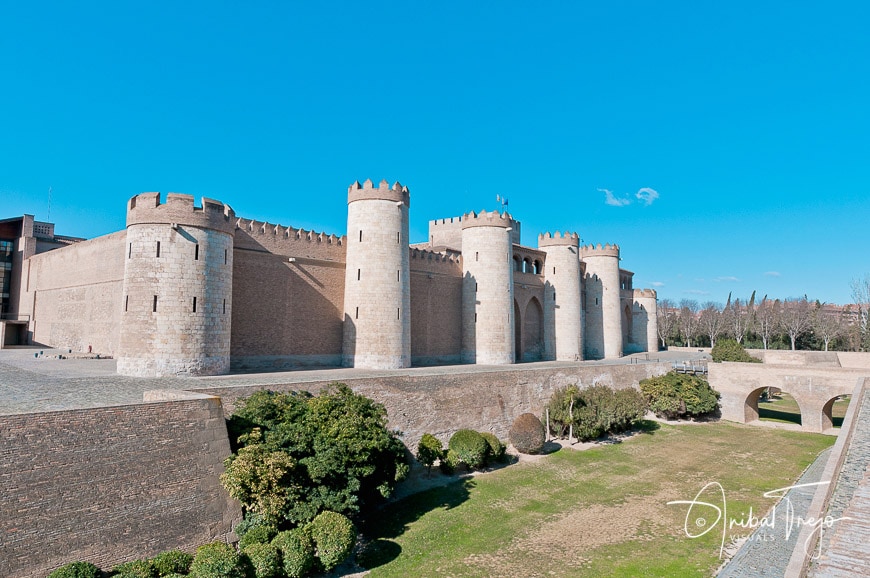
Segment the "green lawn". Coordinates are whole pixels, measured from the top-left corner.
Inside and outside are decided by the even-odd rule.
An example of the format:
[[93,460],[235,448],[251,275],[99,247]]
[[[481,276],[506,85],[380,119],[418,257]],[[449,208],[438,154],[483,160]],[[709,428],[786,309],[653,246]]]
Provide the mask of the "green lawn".
[[[724,423],[701,425],[667,426],[636,436],[620,444],[602,446],[582,452],[564,449],[535,461],[517,464],[416,494],[388,506],[361,528],[371,543],[357,556],[361,564],[372,569],[371,576],[629,576],[710,576],[720,564],[721,523],[704,537],[690,539],[684,533],[686,505],[666,505],[669,500],[692,500],[707,482],[720,482],[725,492],[729,518],[742,518],[751,506],[756,515],[774,505],[762,493],[791,484],[822,449],[834,443],[834,437]],[[690,530],[698,532],[695,522],[704,513],[712,524],[716,514],[698,507],[690,519]],[[697,500],[721,504],[721,497],[709,491]]]
[[[799,406],[792,396],[785,392],[771,396],[770,401],[759,401],[759,419],[765,421],[782,422],[800,424],[801,420]],[[844,400],[837,400],[832,407],[832,421],[834,427],[841,427],[849,402],[848,398]]]

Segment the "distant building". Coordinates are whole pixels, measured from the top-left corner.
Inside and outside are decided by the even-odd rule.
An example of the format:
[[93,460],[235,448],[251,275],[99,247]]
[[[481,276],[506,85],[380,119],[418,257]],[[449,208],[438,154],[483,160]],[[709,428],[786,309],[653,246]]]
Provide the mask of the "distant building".
[[536,248],[520,245],[520,223],[506,213],[486,212],[430,221],[428,243],[408,245],[409,188],[368,181],[348,187],[348,235],[340,237],[240,218],[226,204],[206,198],[196,207],[192,196],[169,193],[163,202],[159,193],[142,193],[128,201],[126,230],[89,240],[54,235],[53,226],[28,216],[0,221],[0,261],[4,264],[2,321],[5,345],[28,343],[104,353],[118,358],[118,373],[141,376],[222,374],[234,369],[270,369],[318,365],[387,368],[459,363],[502,364],[539,360],[572,360],[610,358],[656,349],[656,291],[632,289],[632,272],[619,268],[620,252],[618,245],[580,246],[577,233],[542,233]]

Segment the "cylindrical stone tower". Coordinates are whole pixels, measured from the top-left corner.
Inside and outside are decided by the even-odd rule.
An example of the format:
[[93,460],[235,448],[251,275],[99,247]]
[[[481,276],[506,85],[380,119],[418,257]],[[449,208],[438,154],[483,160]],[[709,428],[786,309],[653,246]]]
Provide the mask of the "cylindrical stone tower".
[[228,373],[230,365],[230,344],[235,217],[232,208],[220,202],[203,198],[201,207],[195,207],[193,196],[169,193],[163,205],[159,193],[143,193],[130,199],[127,212],[127,243],[125,251],[124,297],[117,370],[118,374],[135,376],[212,375]]
[[509,214],[484,211],[478,214],[470,213],[462,217],[462,257],[463,275],[462,298],[462,338],[461,355],[463,362],[481,364],[512,364],[515,354],[513,275],[511,230],[513,221]]
[[581,258],[586,265],[585,282],[586,304],[586,329],[585,350],[587,359],[616,358],[621,357],[623,353],[623,336],[622,332],[619,263],[619,246],[607,244],[603,248],[600,244],[596,246],[589,245],[581,248]]
[[578,361],[583,360],[582,294],[579,252],[579,236],[575,233],[564,233],[557,232],[551,236],[549,232],[539,236],[538,247],[546,253],[546,259],[544,267],[545,284],[544,295],[544,317],[545,331],[544,338],[545,358],[551,360]]
[[385,369],[409,367],[411,363],[410,333],[409,211],[410,203],[409,190],[397,182],[391,187],[385,179],[376,188],[370,179],[361,185],[357,181],[348,188],[348,222],[344,308],[343,365],[350,367]]
[[649,289],[634,289],[633,294],[632,310],[634,319],[632,324],[633,336],[633,341],[641,346],[645,346],[644,352],[657,352],[659,344],[657,329],[657,295],[655,290]]

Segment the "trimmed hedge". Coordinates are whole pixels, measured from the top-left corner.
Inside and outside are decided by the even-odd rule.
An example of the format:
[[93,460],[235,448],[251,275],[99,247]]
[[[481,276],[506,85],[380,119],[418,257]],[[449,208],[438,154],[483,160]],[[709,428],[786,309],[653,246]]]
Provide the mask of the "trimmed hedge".
[[276,529],[272,526],[264,525],[257,525],[249,528],[239,540],[239,550],[245,550],[250,545],[256,544],[269,543],[277,533]]
[[254,571],[254,578],[281,578],[283,575],[283,568],[281,556],[279,549],[274,545],[270,543],[252,543],[243,549],[243,553],[248,559]]
[[425,432],[418,445],[416,456],[417,460],[422,464],[427,467],[427,471],[431,472],[431,466],[438,460],[444,460],[445,454],[442,443],[434,435]]
[[505,454],[506,447],[495,435],[490,432],[481,432],[481,435],[488,444],[487,461],[494,461],[498,462],[503,461]]
[[283,561],[283,569],[288,578],[298,578],[305,575],[314,565],[314,548],[310,536],[301,528],[278,533],[271,543],[280,550]]
[[483,465],[489,450],[489,445],[482,435],[476,431],[468,429],[463,429],[456,431],[451,437],[448,444],[449,451],[453,453],[455,460],[459,463],[464,463],[471,469],[480,467]]
[[313,540],[315,549],[315,555],[324,569],[330,571],[342,562],[349,556],[356,541],[357,532],[351,520],[340,514],[329,511],[324,511],[317,515],[312,522],[306,526],[306,530]]
[[241,556],[228,544],[221,542],[213,542],[199,547],[190,568],[190,577],[195,578],[247,578],[247,567]]
[[521,453],[530,454],[536,454],[542,452],[545,442],[546,436],[545,427],[535,415],[530,413],[524,413],[517,417],[513,423],[509,433],[509,438],[515,449]]
[[150,560],[151,564],[157,572],[159,577],[164,578],[169,575],[174,574],[186,574],[189,572],[194,556],[179,550],[170,550],[157,555]]
[[115,566],[112,570],[112,575],[118,578],[157,578],[157,571],[150,561],[140,559],[131,561]]
[[88,562],[72,562],[57,569],[48,575],[48,578],[100,578],[102,574],[101,570],[93,564]]

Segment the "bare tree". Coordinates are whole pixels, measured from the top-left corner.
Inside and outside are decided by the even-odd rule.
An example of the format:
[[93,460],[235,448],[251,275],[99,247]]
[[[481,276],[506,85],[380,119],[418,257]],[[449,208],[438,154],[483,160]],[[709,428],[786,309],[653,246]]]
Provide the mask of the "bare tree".
[[719,305],[712,302],[707,302],[698,317],[699,327],[710,340],[711,347],[715,346],[716,339],[722,332],[724,325],[724,318]]
[[743,304],[738,297],[732,302],[729,294],[729,300],[723,312],[726,330],[738,343],[742,343],[752,324],[753,317],[752,313],[754,308],[755,292],[753,292],[747,304]]
[[810,305],[806,297],[798,299],[787,299],[783,304],[780,322],[781,327],[789,337],[791,341],[791,349],[796,350],[796,338],[811,329],[812,318]]
[[656,311],[657,325],[657,332],[663,348],[667,347],[667,339],[671,337],[677,324],[677,310],[675,305],[670,299],[663,299],[658,302]]
[[870,342],[870,274],[866,274],[863,279],[853,279],[851,283],[852,295],[856,308],[858,329],[860,334],[861,341],[861,345],[866,351]]
[[678,319],[678,329],[685,342],[687,347],[691,347],[691,340],[696,337],[698,326],[698,316],[699,306],[697,302],[693,300],[683,299],[680,303],[680,309]]
[[818,304],[812,312],[811,325],[812,329],[816,336],[824,342],[824,351],[828,351],[830,342],[845,333],[845,317],[842,311],[837,311],[828,309],[822,304]]
[[777,300],[771,301],[765,296],[754,312],[754,320],[757,332],[761,336],[763,343],[763,349],[768,349],[771,340],[780,324],[781,303]]

